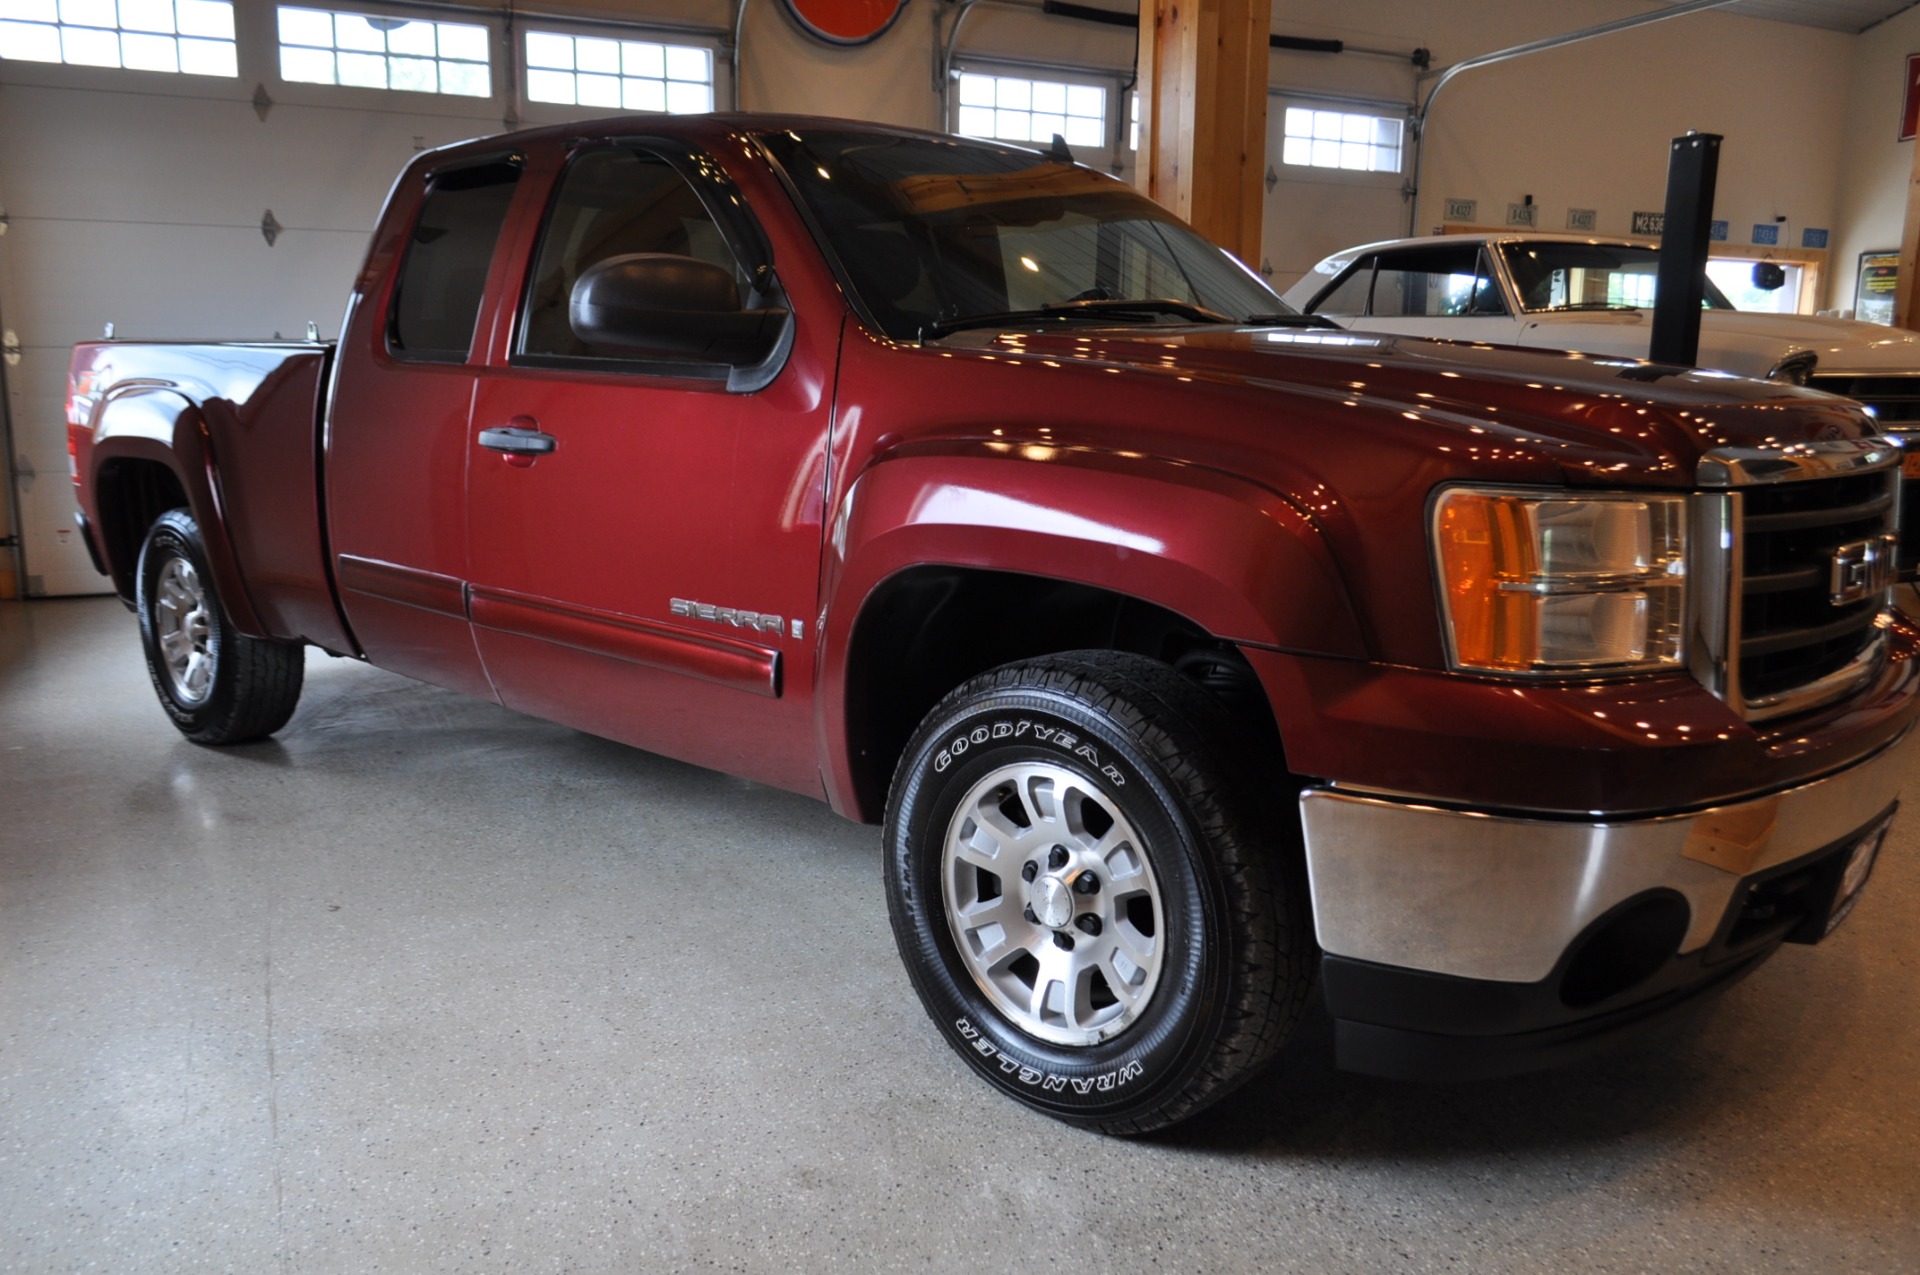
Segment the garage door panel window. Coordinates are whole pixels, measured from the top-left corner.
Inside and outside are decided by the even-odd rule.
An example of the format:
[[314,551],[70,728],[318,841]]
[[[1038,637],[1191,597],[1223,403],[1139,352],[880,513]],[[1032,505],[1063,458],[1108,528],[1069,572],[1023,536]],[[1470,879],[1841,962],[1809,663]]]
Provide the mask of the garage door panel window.
[[489,29],[473,24],[402,19],[378,15],[282,6],[278,11],[280,75],[284,81],[477,97],[491,95]]
[[232,78],[238,75],[232,4],[223,0],[0,0],[0,59],[4,59]]
[[959,76],[955,128],[961,135],[986,139],[1047,145],[1057,133],[1072,146],[1104,150],[1108,145],[1107,130],[1108,90],[1100,86],[1014,76],[966,72]]
[[1404,124],[1400,119],[1369,114],[1289,106],[1284,113],[1283,162],[1287,165],[1366,172],[1399,173],[1402,168],[1402,144]]
[[714,57],[711,49],[699,46],[530,31],[526,35],[526,94],[529,101],[639,111],[661,111],[684,114],[710,112],[714,105]]

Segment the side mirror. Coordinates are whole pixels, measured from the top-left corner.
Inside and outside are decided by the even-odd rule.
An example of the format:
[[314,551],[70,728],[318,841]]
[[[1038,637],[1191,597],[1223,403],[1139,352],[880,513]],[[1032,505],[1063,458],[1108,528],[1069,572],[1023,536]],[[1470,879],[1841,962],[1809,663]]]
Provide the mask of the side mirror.
[[1785,271],[1780,265],[1770,262],[1759,262],[1754,265],[1752,272],[1752,283],[1755,288],[1764,291],[1774,291],[1784,286],[1786,280]]
[[593,265],[577,279],[570,296],[569,323],[575,336],[588,343],[651,356],[738,365],[764,362],[779,343],[789,314],[784,308],[743,310],[733,272],[696,258],[667,254],[641,253],[615,256]]

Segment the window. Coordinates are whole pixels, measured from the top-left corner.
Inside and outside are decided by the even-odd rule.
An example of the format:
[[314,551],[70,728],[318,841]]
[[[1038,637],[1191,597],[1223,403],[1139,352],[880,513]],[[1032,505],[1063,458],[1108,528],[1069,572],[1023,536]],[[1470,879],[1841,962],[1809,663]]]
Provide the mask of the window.
[[1397,118],[1288,106],[1284,118],[1283,162],[1290,165],[1358,171],[1399,173],[1401,169],[1403,121]]
[[[1504,243],[1500,248],[1525,311],[1572,309],[1645,308],[1653,305],[1656,293],[1659,256],[1656,248],[1623,244],[1535,241]],[[1703,308],[1712,309],[1734,308],[1709,276],[1704,285]]]
[[1369,314],[1380,317],[1447,317],[1502,315],[1508,312],[1491,277],[1490,266],[1477,244],[1465,244],[1383,254],[1379,257]]
[[[1078,168],[1065,169],[1025,150],[903,136],[877,145],[872,134],[804,130],[771,134],[764,139],[820,228],[866,317],[886,335],[910,340],[937,326],[1032,309],[1038,323],[1069,323],[1105,313],[1098,303],[1146,299],[1182,302],[1233,317],[1283,312],[1286,306],[1243,266],[1127,185]],[[1183,321],[1148,308],[1135,316],[1141,322]]]
[[224,77],[238,76],[232,4],[222,0],[73,0],[0,0],[0,59],[9,59]]
[[[1804,269],[1801,265],[1780,262],[1783,278],[1781,285],[1770,290],[1756,283],[1755,266],[1761,264],[1753,259],[1711,259],[1706,266],[1707,275],[1736,308],[1745,311],[1798,314]],[[1652,305],[1650,289],[1645,304]]]
[[278,11],[281,78],[286,81],[479,97],[491,95],[489,31],[483,26],[281,6]]
[[960,74],[956,131],[966,136],[1047,145],[1057,133],[1074,147],[1107,148],[1106,120],[1108,91],[1100,86],[975,73]]
[[515,165],[496,161],[435,176],[412,235],[395,294],[389,326],[389,349],[398,356],[428,361],[461,362],[468,357],[490,263],[521,170]]
[[1368,257],[1352,268],[1325,294],[1305,306],[1308,313],[1333,316],[1356,317],[1366,315],[1373,278],[1376,258]]
[[693,257],[733,272],[740,296],[749,294],[749,281],[722,232],[690,183],[659,156],[625,150],[591,151],[575,160],[565,175],[543,235],[526,300],[518,352],[538,363],[554,359],[635,360],[633,351],[590,345],[574,335],[569,320],[569,305],[574,284],[589,268],[612,257],[637,253],[662,253]]
[[530,101],[641,111],[701,113],[713,110],[713,51],[702,47],[529,31],[526,37],[526,94]]

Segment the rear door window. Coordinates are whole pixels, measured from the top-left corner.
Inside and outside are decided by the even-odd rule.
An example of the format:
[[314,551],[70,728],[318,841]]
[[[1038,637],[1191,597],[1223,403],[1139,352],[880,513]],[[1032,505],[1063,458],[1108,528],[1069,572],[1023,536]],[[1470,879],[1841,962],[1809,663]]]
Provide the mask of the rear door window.
[[389,314],[388,345],[394,356],[411,360],[459,363],[469,358],[490,265],[520,173],[518,164],[499,160],[434,176],[411,237]]

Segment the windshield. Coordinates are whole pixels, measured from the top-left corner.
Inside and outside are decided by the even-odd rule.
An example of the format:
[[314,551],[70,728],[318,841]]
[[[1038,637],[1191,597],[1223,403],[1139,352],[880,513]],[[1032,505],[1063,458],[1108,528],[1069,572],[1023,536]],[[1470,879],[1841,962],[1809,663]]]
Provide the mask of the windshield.
[[[1571,309],[1650,308],[1654,304],[1659,257],[1658,249],[1628,245],[1540,242],[1502,243],[1501,250],[1525,310],[1532,312]],[[1703,308],[1730,310],[1734,308],[1710,279],[1705,281]]]
[[1256,275],[1152,202],[1112,178],[1031,152],[952,139],[809,130],[771,134],[762,139],[786,171],[869,317],[891,338],[914,339],[999,316],[1063,320],[1098,316],[1102,321],[1187,322],[1218,316],[1237,322],[1294,313]]

